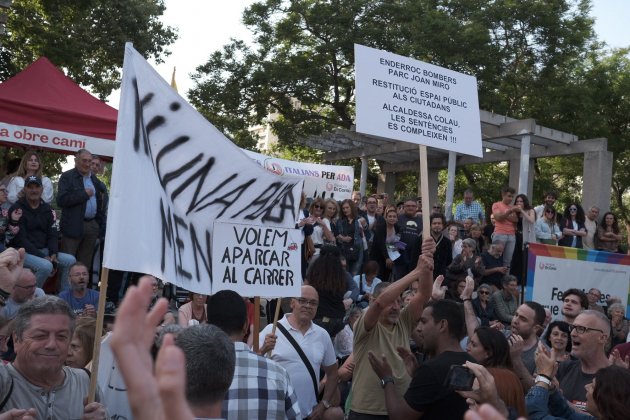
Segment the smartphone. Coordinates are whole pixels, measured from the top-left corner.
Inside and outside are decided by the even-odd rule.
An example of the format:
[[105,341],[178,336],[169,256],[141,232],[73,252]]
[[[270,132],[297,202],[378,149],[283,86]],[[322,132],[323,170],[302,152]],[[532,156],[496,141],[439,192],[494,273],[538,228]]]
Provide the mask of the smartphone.
[[473,383],[476,376],[466,367],[461,365],[451,365],[450,369],[445,382],[445,386],[452,390],[459,391],[467,391],[472,390]]

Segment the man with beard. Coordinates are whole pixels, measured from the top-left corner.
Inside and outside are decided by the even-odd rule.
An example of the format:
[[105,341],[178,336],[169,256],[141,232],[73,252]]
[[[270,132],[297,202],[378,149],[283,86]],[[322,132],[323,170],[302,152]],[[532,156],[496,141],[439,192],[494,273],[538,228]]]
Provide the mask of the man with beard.
[[450,240],[444,237],[443,233],[446,221],[443,214],[434,213],[430,215],[431,236],[435,243],[434,262],[433,277],[436,278],[437,276],[446,274],[446,268],[452,263],[452,246]]
[[22,215],[19,223],[20,228],[10,245],[16,248],[25,248],[26,252],[25,267],[32,269],[36,276],[38,287],[42,287],[55,268],[59,265],[61,290],[68,289],[68,268],[76,261],[73,256],[58,251],[59,233],[55,225],[55,217],[51,206],[42,200],[43,187],[41,178],[37,176],[29,176],[25,181],[25,196],[20,200],[8,211],[11,215],[15,209],[21,209]]
[[545,198],[544,203],[539,205],[534,208],[534,210],[536,214],[536,219],[539,219],[543,217],[543,213],[545,206],[549,206],[554,207],[554,205],[557,199],[557,193],[554,191],[550,191],[545,194]]
[[[411,379],[407,373],[403,359],[397,355],[397,347],[408,348],[410,337],[422,313],[423,308],[431,296],[433,281],[433,252],[436,244],[433,239],[429,238],[422,243],[422,254],[415,269],[400,280],[393,283],[383,282],[377,285],[371,298],[369,307],[356,322],[354,328],[354,345],[353,352],[355,363],[353,374],[353,388],[349,419],[376,419],[389,414],[381,386],[385,385],[370,367],[367,362],[369,352],[389,355],[392,371],[390,375],[397,393],[401,396],[407,389]],[[400,294],[418,279],[420,280],[419,291],[412,298],[409,304],[402,311]]]
[[473,358],[461,349],[460,341],[465,335],[465,325],[464,314],[461,304],[448,300],[431,301],[423,311],[418,326],[418,330],[425,352],[431,354],[432,358],[416,369],[409,387],[402,399],[395,386],[395,381],[391,375],[392,371],[388,361],[391,355],[369,353],[370,363],[383,384],[389,419],[461,419],[469,408],[464,398],[453,390],[449,389],[445,383],[452,365],[461,365],[468,361],[474,362]]
[[89,316],[96,317],[96,309],[98,306],[99,296],[99,292],[92,289],[87,288],[89,276],[88,268],[81,262],[77,262],[70,267],[70,276],[71,290],[67,290],[60,293],[59,297],[68,303],[76,316]]
[[422,217],[417,216],[418,205],[416,199],[410,198],[404,201],[403,214],[399,215],[398,222],[400,239],[407,247],[401,252],[404,264],[398,264],[394,266],[394,277],[397,281],[411,271],[417,264],[420,253],[420,247],[422,239],[423,224]]
[[536,368],[535,361],[535,353],[539,342],[538,333],[542,330],[546,315],[543,306],[535,302],[528,301],[518,307],[513,317],[511,325],[511,334],[508,338],[510,349],[510,357],[513,365],[513,369],[521,381],[525,390],[529,389],[533,384],[533,374]]
[[570,327],[572,347],[571,355],[576,359],[560,363],[556,377],[559,382],[559,386],[565,398],[581,410],[585,410],[587,400],[586,395],[585,385],[591,383],[598,370],[606,367],[610,364],[606,356],[605,349],[611,333],[610,320],[602,313],[591,310],[585,310],[578,315]]

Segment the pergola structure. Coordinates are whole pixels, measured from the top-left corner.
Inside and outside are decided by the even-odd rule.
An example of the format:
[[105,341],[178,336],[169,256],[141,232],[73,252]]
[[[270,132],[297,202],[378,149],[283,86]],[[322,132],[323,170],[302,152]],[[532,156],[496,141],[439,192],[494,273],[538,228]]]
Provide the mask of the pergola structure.
[[[607,149],[607,138],[580,140],[574,135],[538,125],[534,119],[519,120],[481,110],[480,116],[483,150],[483,157],[479,158],[438,149],[428,148],[429,180],[429,199],[432,204],[437,201],[438,171],[447,167],[449,172],[445,206],[448,218],[453,202],[455,166],[484,163],[509,162],[509,184],[532,198],[534,177],[533,159],[538,158],[579,154],[584,155],[582,201],[587,208],[595,204],[603,211],[609,210],[613,155]],[[353,130],[337,129],[331,132],[301,140],[304,145],[326,152],[323,160],[331,163],[343,159],[360,158],[362,163],[360,188],[361,194],[365,193],[367,177],[368,158],[378,160],[382,170],[377,187],[378,193],[385,192],[393,196],[397,172],[419,171],[419,160],[418,145],[391,139],[358,133]]]

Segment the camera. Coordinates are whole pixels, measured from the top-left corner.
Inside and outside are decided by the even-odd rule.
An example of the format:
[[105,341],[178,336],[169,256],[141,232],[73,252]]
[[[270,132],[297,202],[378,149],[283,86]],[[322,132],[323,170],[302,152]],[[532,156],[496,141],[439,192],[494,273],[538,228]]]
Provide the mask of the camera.
[[445,382],[445,386],[452,390],[457,391],[468,391],[472,390],[472,386],[475,378],[475,376],[467,367],[460,365],[451,365],[450,369]]

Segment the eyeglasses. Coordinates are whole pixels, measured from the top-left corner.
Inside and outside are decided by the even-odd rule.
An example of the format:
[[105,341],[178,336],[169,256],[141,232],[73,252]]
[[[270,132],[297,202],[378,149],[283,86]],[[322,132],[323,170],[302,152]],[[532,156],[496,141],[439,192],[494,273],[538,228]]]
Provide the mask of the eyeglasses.
[[603,333],[604,333],[604,331],[600,329],[592,328],[583,326],[573,325],[569,325],[569,331],[572,332],[575,330],[577,334],[581,335],[588,331],[597,331]]
[[314,208],[322,209],[323,208],[322,206],[318,204],[314,204],[313,207]]
[[304,306],[308,306],[317,307],[318,305],[318,301],[316,300],[309,300],[305,298],[297,298],[297,302],[301,305]]
[[485,295],[489,295],[489,291],[483,291],[481,290],[477,292],[478,294]]

